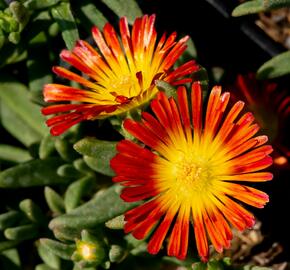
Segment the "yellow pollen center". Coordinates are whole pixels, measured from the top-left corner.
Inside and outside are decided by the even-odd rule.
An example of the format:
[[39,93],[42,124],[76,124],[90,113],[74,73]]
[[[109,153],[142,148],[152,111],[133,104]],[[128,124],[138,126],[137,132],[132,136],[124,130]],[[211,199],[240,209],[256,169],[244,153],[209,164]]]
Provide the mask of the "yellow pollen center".
[[190,202],[196,198],[206,196],[212,193],[215,185],[218,180],[219,170],[220,168],[215,166],[212,160],[210,160],[206,157],[202,157],[202,155],[197,155],[187,152],[187,154],[183,153],[177,153],[175,162],[172,162],[172,170],[168,172],[168,176],[164,182],[162,182],[162,186],[168,190],[171,193],[175,194],[177,201],[181,201],[185,200]]
[[160,201],[166,204],[170,202],[177,208],[181,205],[188,207],[194,206],[196,208],[211,204],[211,200],[216,196],[216,191],[219,186],[222,179],[221,176],[228,174],[228,167],[225,163],[227,159],[217,151],[215,146],[208,143],[206,143],[206,139],[203,139],[203,144],[199,144],[193,145],[190,143],[182,145],[178,150],[174,144],[170,147],[168,156],[166,161],[160,161],[160,166],[156,166],[156,177],[158,180],[156,186],[162,195],[160,197]]
[[180,171],[178,178],[182,179],[182,181],[184,181],[189,184],[195,181],[196,180],[198,180],[203,169],[195,164],[182,163],[184,164],[182,164],[178,166]]
[[122,95],[128,97],[128,98],[136,96],[137,92],[136,94],[136,88],[137,80],[131,77],[133,76],[129,75],[124,75],[110,81],[110,87],[112,91],[112,92],[116,92],[118,95]]
[[199,162],[192,160],[182,160],[181,162],[176,165],[176,176],[177,184],[179,184],[183,192],[202,191],[208,186],[209,186],[211,182],[212,176],[210,172],[210,168],[205,164],[202,163],[204,162]]
[[96,249],[94,245],[93,244],[83,243],[78,247],[79,252],[83,258],[83,259],[87,260],[91,260],[95,259],[95,251]]

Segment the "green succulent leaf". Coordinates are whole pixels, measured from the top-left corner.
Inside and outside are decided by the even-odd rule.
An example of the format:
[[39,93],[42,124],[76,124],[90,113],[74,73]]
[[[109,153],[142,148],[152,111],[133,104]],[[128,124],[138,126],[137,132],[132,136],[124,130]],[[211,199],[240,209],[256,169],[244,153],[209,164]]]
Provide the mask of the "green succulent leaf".
[[61,242],[45,238],[41,238],[40,240],[40,244],[44,246],[46,248],[51,252],[57,256],[65,260],[70,260],[70,259],[72,255],[75,250],[75,245],[73,244],[68,245],[68,244],[61,243]]
[[[31,22],[29,25],[29,31],[25,32],[26,38],[29,43],[29,50],[30,56],[32,52],[34,53],[33,49],[40,45],[43,46],[47,46],[48,44],[46,35],[44,35],[44,31],[49,31],[49,29],[52,25],[57,23],[52,19],[52,18],[48,10],[44,10],[34,14],[33,18],[31,18]],[[48,48],[43,48],[41,49],[48,50]],[[41,54],[42,53],[38,53],[38,58]],[[41,48],[36,48],[39,49]]]
[[72,146],[67,140],[59,138],[56,138],[55,141],[55,148],[59,154],[62,158],[64,160],[70,162],[68,161],[73,161],[78,155],[74,150]]
[[28,0],[24,2],[24,6],[28,8],[30,10],[35,10],[48,8],[53,6],[59,3],[62,0]]
[[115,175],[109,164],[110,163],[105,163],[104,167],[103,165],[102,167],[103,161],[104,160],[98,160],[100,159],[90,157],[88,156],[84,156],[84,160],[88,167],[97,172],[107,176],[113,176]]
[[75,160],[74,159],[73,166],[80,172],[86,174],[91,174],[93,171],[92,170],[86,163],[83,159],[84,158],[80,158]]
[[70,178],[60,177],[56,172],[58,167],[64,162],[57,158],[51,158],[44,160],[34,160],[23,163],[7,169],[0,173],[0,188],[20,188],[25,187],[40,186],[60,184],[68,183],[72,179]]
[[40,224],[44,225],[47,221],[46,222],[46,218],[42,211],[40,207],[30,199],[26,199],[22,201],[21,201],[19,205],[19,207],[29,220],[33,222],[33,223]]
[[289,74],[290,74],[290,51],[286,51],[274,57],[268,61],[266,62],[258,69],[257,74],[257,78],[260,79],[271,79],[283,76]]
[[40,159],[45,159],[49,157],[55,150],[55,141],[53,137],[49,134],[42,138],[39,149],[39,155]]
[[28,225],[23,225],[11,228],[7,228],[4,232],[5,237],[9,240],[23,241],[25,240],[32,239],[38,236],[38,233],[37,226],[33,224],[26,224]]
[[117,230],[125,228],[124,227],[125,222],[124,217],[124,215],[119,215],[121,216],[118,216],[112,219],[107,221],[105,224],[105,226],[111,229]]
[[28,151],[21,148],[10,145],[8,145],[0,144],[0,159],[9,161],[17,163],[25,162],[31,159],[31,157]]
[[32,103],[29,98],[29,94],[28,90],[26,86],[16,81],[12,78],[5,76],[0,76],[0,97],[2,102],[6,104],[9,108],[11,110],[32,129],[41,136],[43,136],[47,133],[47,129],[44,124],[44,117],[41,115],[39,106]]
[[136,17],[138,17],[142,16],[142,12],[136,1],[132,0],[125,0],[127,1],[119,0],[101,0],[104,4],[108,6],[118,17],[121,17],[126,16],[130,24],[134,24],[133,23]]
[[7,43],[1,48],[0,53],[0,67],[11,64],[19,62],[27,58],[27,47],[20,43],[16,46],[12,46],[11,43]]
[[51,211],[52,211],[57,214],[61,214],[65,213],[64,201],[63,200],[61,196],[51,188],[49,187],[45,187],[44,192],[46,201]]
[[9,249],[1,252],[0,259],[1,270],[2,269],[16,270],[20,270],[22,269],[21,264],[21,262],[18,250],[14,248],[13,249]]
[[247,1],[241,4],[235,8],[232,12],[232,16],[236,17],[245,15],[252,14],[260,12],[264,12],[269,10],[276,9],[284,7],[289,7],[290,5],[290,0],[250,0],[252,1]]
[[0,10],[0,28],[6,33],[10,33],[14,32],[19,31],[19,24],[15,18],[12,15],[11,11],[8,8],[9,12],[4,12]]
[[60,166],[57,171],[57,174],[64,177],[70,177],[75,178],[73,179],[79,178],[83,176],[83,174],[76,169],[73,165],[69,164],[65,164],[61,166]]
[[61,265],[61,261],[60,257],[51,252],[47,246],[42,243],[44,242],[39,242],[37,248],[38,253],[40,257],[47,266],[52,268],[53,269],[60,269]]
[[79,8],[79,16],[82,20],[83,17],[83,20],[81,21],[86,21],[88,22],[84,24],[85,28],[86,26],[89,33],[90,32],[92,26],[96,26],[100,29],[103,29],[104,25],[107,23],[107,19],[105,17],[97,8],[91,1],[85,0],[87,1],[80,1],[81,5]]
[[13,226],[16,225],[23,216],[20,212],[13,210],[11,210],[5,213],[1,214],[0,215],[0,230],[5,230],[5,229]]
[[14,44],[18,44],[20,41],[20,33],[18,32],[11,32],[10,34],[9,32],[8,39],[9,41]]
[[0,252],[4,252],[2,251],[7,250],[13,248],[19,244],[19,241],[13,240],[9,240],[7,241],[1,241],[0,244]]
[[[44,84],[52,83],[53,79],[52,78],[52,73],[50,72],[50,68],[51,64],[49,63],[48,56],[48,52],[46,55],[43,51],[43,45],[42,47],[29,49],[28,52],[29,59],[26,63],[28,71],[29,81],[29,85],[30,95],[32,100],[39,104],[44,105],[43,96],[42,92]],[[48,42],[45,39],[44,37],[44,42]],[[33,40],[36,42],[36,39]],[[40,33],[44,34],[43,32]],[[41,59],[40,57],[41,54]]]
[[110,166],[110,160],[115,156],[116,152],[116,148],[117,142],[105,141],[100,140],[93,138],[88,137],[79,141],[74,145],[74,149],[81,154],[85,155],[84,159],[88,166],[94,170],[105,175],[113,177],[114,173]]
[[4,128],[14,137],[24,145],[28,147],[35,143],[39,142],[41,139],[41,135],[27,124],[24,120],[22,120],[16,112],[12,109],[10,109],[0,98],[0,105],[1,103],[0,110],[1,122]]
[[75,228],[80,231],[83,229],[95,228],[99,224],[101,224],[113,218],[122,214],[128,210],[139,204],[135,203],[127,203],[122,200],[119,195],[120,191],[120,187],[115,185],[111,187],[98,193],[96,196],[86,203],[70,211],[70,213],[55,218],[50,222],[49,226],[54,232],[56,231],[67,230],[67,228]]
[[53,231],[55,238],[60,240],[64,242],[71,242],[80,237],[80,229],[78,229],[70,227],[62,228],[64,227],[58,227],[53,230]]
[[164,81],[160,80],[156,80],[155,82],[158,89],[161,91],[165,92],[165,93],[167,97],[172,97],[176,98],[177,94],[176,96],[176,88],[168,83]]
[[35,270],[57,270],[60,268],[53,268],[46,264],[38,264],[35,268]]
[[52,16],[58,24],[62,32],[62,36],[65,42],[67,48],[70,50],[73,48],[77,40],[79,40],[79,35],[75,19],[72,13],[70,3],[68,2],[62,2],[57,6],[52,8],[51,11]]
[[30,15],[28,10],[25,8],[23,4],[18,1],[14,1],[10,3],[9,8],[15,20],[19,23],[21,27],[20,32],[24,27],[27,23],[28,23]]
[[65,207],[67,212],[69,212],[73,209],[77,207],[81,202],[82,197],[88,193],[91,190],[95,180],[93,176],[86,176],[69,185],[65,193],[64,198]]
[[112,245],[110,248],[109,253],[109,257],[110,261],[114,263],[115,262],[119,263],[120,262],[125,258],[127,252],[126,249],[125,250],[122,246],[116,245]]

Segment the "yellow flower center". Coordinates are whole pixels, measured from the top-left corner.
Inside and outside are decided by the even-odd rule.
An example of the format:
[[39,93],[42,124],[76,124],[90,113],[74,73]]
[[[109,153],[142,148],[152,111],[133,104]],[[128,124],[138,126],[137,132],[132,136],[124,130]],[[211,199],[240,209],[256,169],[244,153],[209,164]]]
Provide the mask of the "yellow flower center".
[[131,75],[124,75],[110,81],[110,84],[112,92],[115,92],[119,94],[117,95],[123,95],[129,98],[135,96],[136,94],[136,86],[137,81],[133,79]]
[[167,161],[168,163],[156,168],[156,172],[159,179],[157,186],[162,194],[160,199],[164,202],[174,199],[174,204],[177,208],[181,204],[189,206],[194,205],[210,205],[210,199],[215,192],[216,188],[221,180],[220,176],[227,172],[228,168],[224,163],[225,157],[214,152],[210,145],[200,144],[198,145],[186,144],[183,149],[175,149],[172,145],[170,156]]
[[178,181],[180,181],[187,185],[189,184],[193,184],[194,182],[199,181],[202,172],[202,168],[198,165],[196,164],[192,164],[191,162],[182,162],[181,164],[177,164],[177,171],[178,169],[177,177]]
[[85,243],[80,241],[80,242],[77,249],[78,249],[79,254],[81,255],[83,259],[88,260],[94,260],[96,257],[96,246],[92,244],[88,243]]
[[194,193],[203,192],[209,189],[215,179],[212,168],[210,166],[205,160],[198,159],[195,157],[191,156],[184,158],[174,166],[175,175],[176,183],[179,187],[180,194],[186,197],[190,196]]

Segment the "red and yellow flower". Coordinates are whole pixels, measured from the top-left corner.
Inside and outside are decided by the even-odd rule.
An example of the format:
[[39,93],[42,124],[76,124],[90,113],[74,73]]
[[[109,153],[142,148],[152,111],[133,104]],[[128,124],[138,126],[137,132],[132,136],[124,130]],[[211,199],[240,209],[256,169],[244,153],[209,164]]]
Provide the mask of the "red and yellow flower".
[[289,145],[289,128],[288,126],[290,114],[290,97],[287,91],[279,91],[278,85],[275,83],[267,81],[257,81],[253,72],[247,75],[238,75],[234,87],[234,94],[237,99],[241,98],[247,101],[247,109],[251,111],[255,114],[256,120],[261,128],[262,132],[268,135],[270,143],[272,144],[274,149],[273,155],[273,162],[276,167],[289,167],[290,150]]
[[[83,86],[83,89],[59,84],[48,84],[44,86],[43,94],[46,102],[63,102],[60,104],[52,105],[42,109],[44,115],[58,114],[47,120],[47,124],[51,129],[52,135],[59,135],[72,126],[84,120],[93,120],[123,113],[147,102],[155,96],[158,90],[154,83],[156,79],[161,79],[171,84],[176,85],[192,81],[185,77],[199,68],[194,61],[190,61],[173,70],[173,66],[185,50],[188,36],[176,41],[177,34],[173,33],[167,37],[164,33],[157,43],[157,35],[154,25],[156,15],[146,15],[135,20],[131,32],[125,17],[121,18],[119,25],[120,29],[120,42],[114,28],[108,23],[104,26],[103,33],[95,26],[92,30],[93,38],[97,45],[98,51],[84,40],[79,40],[71,51],[63,50],[60,55],[61,59],[86,75],[86,78],[59,66],[54,67],[53,71],[59,76],[76,82]],[[72,100],[73,104],[63,103]]]
[[268,136],[256,135],[260,127],[254,123],[254,116],[250,112],[239,116],[244,106],[243,101],[238,101],[226,112],[230,96],[229,92],[221,93],[221,88],[217,86],[212,89],[209,98],[206,111],[202,112],[202,93],[200,83],[192,83],[191,106],[188,101],[187,92],[183,85],[178,88],[176,101],[172,97],[168,99],[163,92],[159,92],[156,98],[150,103],[155,116],[143,111],[141,123],[131,120],[125,120],[124,125],[127,131],[141,142],[145,147],[128,140],[123,140],[117,144],[118,153],[111,161],[111,166],[117,175],[112,180],[125,186],[121,194],[122,199],[128,202],[146,200],[145,203],[125,213],[125,232],[130,232],[138,239],[142,239],[152,232],[148,245],[148,250],[152,255],[159,252],[167,235],[169,236],[167,247],[167,254],[184,260],[187,254],[190,224],[192,221],[198,252],[202,260],[207,261],[209,254],[209,239],[217,252],[222,252],[224,248],[229,248],[232,237],[231,225],[241,231],[253,226],[255,221],[254,216],[242,206],[240,202],[262,209],[268,201],[267,194],[245,184],[247,182],[264,182],[272,179],[272,173],[260,171],[272,164],[272,159],[269,155],[272,151],[272,147],[266,144]]

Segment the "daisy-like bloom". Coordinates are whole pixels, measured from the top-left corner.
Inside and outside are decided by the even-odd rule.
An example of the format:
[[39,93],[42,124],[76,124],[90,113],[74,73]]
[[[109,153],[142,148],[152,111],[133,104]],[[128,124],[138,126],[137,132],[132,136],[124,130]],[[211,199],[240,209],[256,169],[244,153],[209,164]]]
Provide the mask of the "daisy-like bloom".
[[238,75],[236,81],[234,89],[235,90],[234,94],[236,99],[245,99],[247,102],[247,108],[255,114],[256,120],[263,132],[269,136],[269,140],[273,146],[274,150],[273,155],[273,159],[274,165],[279,167],[281,166],[289,168],[290,148],[289,143],[289,129],[290,105],[290,95],[285,91],[279,91],[277,84],[266,81],[256,81],[254,72],[247,75]]
[[[51,128],[51,135],[59,135],[72,126],[84,120],[93,120],[123,113],[139,106],[151,100],[156,94],[158,90],[154,83],[156,79],[163,80],[173,85],[184,84],[192,80],[185,77],[198,69],[194,60],[190,61],[173,70],[173,66],[185,50],[188,35],[176,42],[177,33],[173,33],[167,37],[164,33],[157,43],[157,34],[154,27],[155,15],[146,15],[135,20],[131,32],[125,17],[121,18],[119,23],[120,33],[120,40],[112,25],[108,23],[104,26],[103,33],[96,27],[92,27],[92,34],[98,48],[97,50],[84,40],[79,40],[71,51],[63,50],[60,55],[61,59],[86,75],[85,77],[59,66],[54,67],[53,71],[59,76],[76,82],[83,86],[83,89],[59,84],[48,84],[44,86],[43,94],[45,102],[63,102],[60,104],[52,105],[42,109],[44,115],[58,114],[48,119],[46,123]],[[73,104],[63,103],[72,100]]]
[[236,103],[226,112],[230,96],[228,92],[221,94],[221,87],[214,87],[211,92],[203,120],[202,103],[202,93],[200,83],[192,83],[191,102],[192,110],[188,102],[187,92],[184,86],[179,87],[177,93],[177,103],[172,97],[168,99],[163,92],[158,93],[157,98],[150,103],[155,116],[143,111],[141,123],[129,119],[125,120],[124,125],[127,131],[141,142],[145,147],[128,140],[123,140],[117,144],[118,153],[111,161],[111,166],[117,175],[112,180],[125,186],[120,197],[128,203],[146,199],[145,203],[125,213],[125,232],[130,232],[138,239],[142,239],[152,232],[148,245],[148,251],[152,254],[158,253],[168,234],[167,254],[183,260],[187,254],[190,223],[192,221],[198,253],[203,261],[207,261],[209,256],[209,239],[217,252],[222,252],[224,248],[229,248],[232,237],[231,225],[241,231],[253,226],[255,221],[253,215],[240,205],[240,201],[255,207],[262,208],[268,200],[267,194],[245,184],[247,182],[264,182],[272,179],[272,173],[259,171],[273,164],[269,155],[272,151],[272,147],[266,144],[267,136],[255,136],[259,129],[251,112],[239,116],[245,104],[240,101]]

